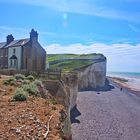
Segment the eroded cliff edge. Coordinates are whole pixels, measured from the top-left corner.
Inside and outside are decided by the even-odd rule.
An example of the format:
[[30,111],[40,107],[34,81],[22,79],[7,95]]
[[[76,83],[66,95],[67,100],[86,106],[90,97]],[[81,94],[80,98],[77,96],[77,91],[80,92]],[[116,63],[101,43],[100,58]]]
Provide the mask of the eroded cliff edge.
[[54,81],[45,81],[46,88],[51,92],[53,96],[55,96],[59,103],[60,103],[65,106],[66,112],[66,116],[63,121],[62,123],[63,129],[63,135],[64,139],[70,140],[72,139],[71,130],[71,121],[70,119],[71,115],[70,113],[73,107],[76,106],[76,102],[77,96],[78,91],[84,89],[88,89],[92,88],[103,87],[105,86],[106,76],[106,59],[103,55],[101,58],[96,59],[96,62],[94,58],[92,65],[91,63],[90,65],[77,69],[76,69],[72,72],[71,72],[64,74],[62,80]]
[[69,74],[71,73],[67,74],[63,77],[63,81],[58,81],[60,80],[54,81],[55,80],[44,81],[44,83],[46,87],[47,91],[48,89],[52,95],[57,99],[58,103],[62,104],[65,108],[65,113],[62,113],[62,117],[60,118],[63,118],[62,123],[62,129],[63,133],[62,136],[64,140],[71,140],[72,138],[71,131],[71,127],[70,112],[72,108],[76,105],[76,101],[78,89],[78,77],[76,73],[74,74],[75,73]]

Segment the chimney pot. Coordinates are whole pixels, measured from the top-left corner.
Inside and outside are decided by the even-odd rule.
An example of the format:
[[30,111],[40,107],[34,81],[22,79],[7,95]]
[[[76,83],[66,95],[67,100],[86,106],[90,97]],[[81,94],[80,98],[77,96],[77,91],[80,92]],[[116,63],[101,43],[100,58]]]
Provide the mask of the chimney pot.
[[12,43],[10,42],[14,41],[14,38],[12,34],[11,34],[7,36],[7,41],[6,39],[7,44]]
[[38,35],[37,30],[36,32],[33,28],[30,33],[30,40],[33,41],[31,40],[36,40],[37,42],[38,38]]

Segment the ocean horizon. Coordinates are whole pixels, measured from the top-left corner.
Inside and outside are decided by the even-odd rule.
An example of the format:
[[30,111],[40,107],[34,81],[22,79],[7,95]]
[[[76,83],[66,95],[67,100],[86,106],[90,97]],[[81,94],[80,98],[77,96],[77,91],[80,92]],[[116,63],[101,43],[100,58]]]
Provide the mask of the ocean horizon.
[[136,78],[140,79],[140,72],[107,72],[107,76],[121,77],[124,78]]
[[140,85],[139,87],[140,83],[140,73],[138,72],[107,72],[107,76],[116,77],[118,77],[123,78],[128,80],[128,82],[126,82],[130,88],[136,89],[136,90],[140,91]]

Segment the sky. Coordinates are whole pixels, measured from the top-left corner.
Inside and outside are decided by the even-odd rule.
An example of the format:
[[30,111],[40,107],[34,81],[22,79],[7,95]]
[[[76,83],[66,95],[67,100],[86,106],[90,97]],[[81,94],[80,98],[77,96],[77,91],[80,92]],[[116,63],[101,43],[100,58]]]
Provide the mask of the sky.
[[91,53],[103,53],[107,58],[107,71],[132,72],[140,72],[140,0],[0,0],[0,42],[5,41],[8,34],[12,34],[16,39],[25,38],[29,38],[29,33],[32,28],[38,31],[39,35],[39,41],[42,46],[46,49],[47,53],[74,53],[78,54]]

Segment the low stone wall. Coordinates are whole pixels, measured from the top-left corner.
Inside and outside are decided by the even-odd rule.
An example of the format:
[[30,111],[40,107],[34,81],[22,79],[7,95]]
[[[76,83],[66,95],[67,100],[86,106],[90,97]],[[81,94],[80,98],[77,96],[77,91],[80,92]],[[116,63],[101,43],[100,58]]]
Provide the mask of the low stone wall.
[[25,70],[21,69],[23,70],[8,69],[0,69],[0,75],[11,75],[20,74],[29,75],[40,76],[47,77],[49,79],[53,78],[52,77],[56,79],[61,79],[61,71],[56,69],[54,70],[49,69],[40,71],[33,71]]
[[3,75],[9,75],[22,74],[26,75],[33,74],[33,75],[36,74],[43,73],[43,71],[35,71],[21,70],[7,69],[0,69],[0,74]]
[[76,105],[76,101],[78,90],[78,79],[77,74],[66,74],[68,75],[64,75],[63,81],[44,81],[44,84],[46,88],[57,100],[60,104],[64,105],[65,108],[67,113],[67,116],[63,123],[64,125],[64,129],[63,127],[64,134],[66,139],[70,140],[72,136],[71,135],[71,127],[70,112],[72,108]]

